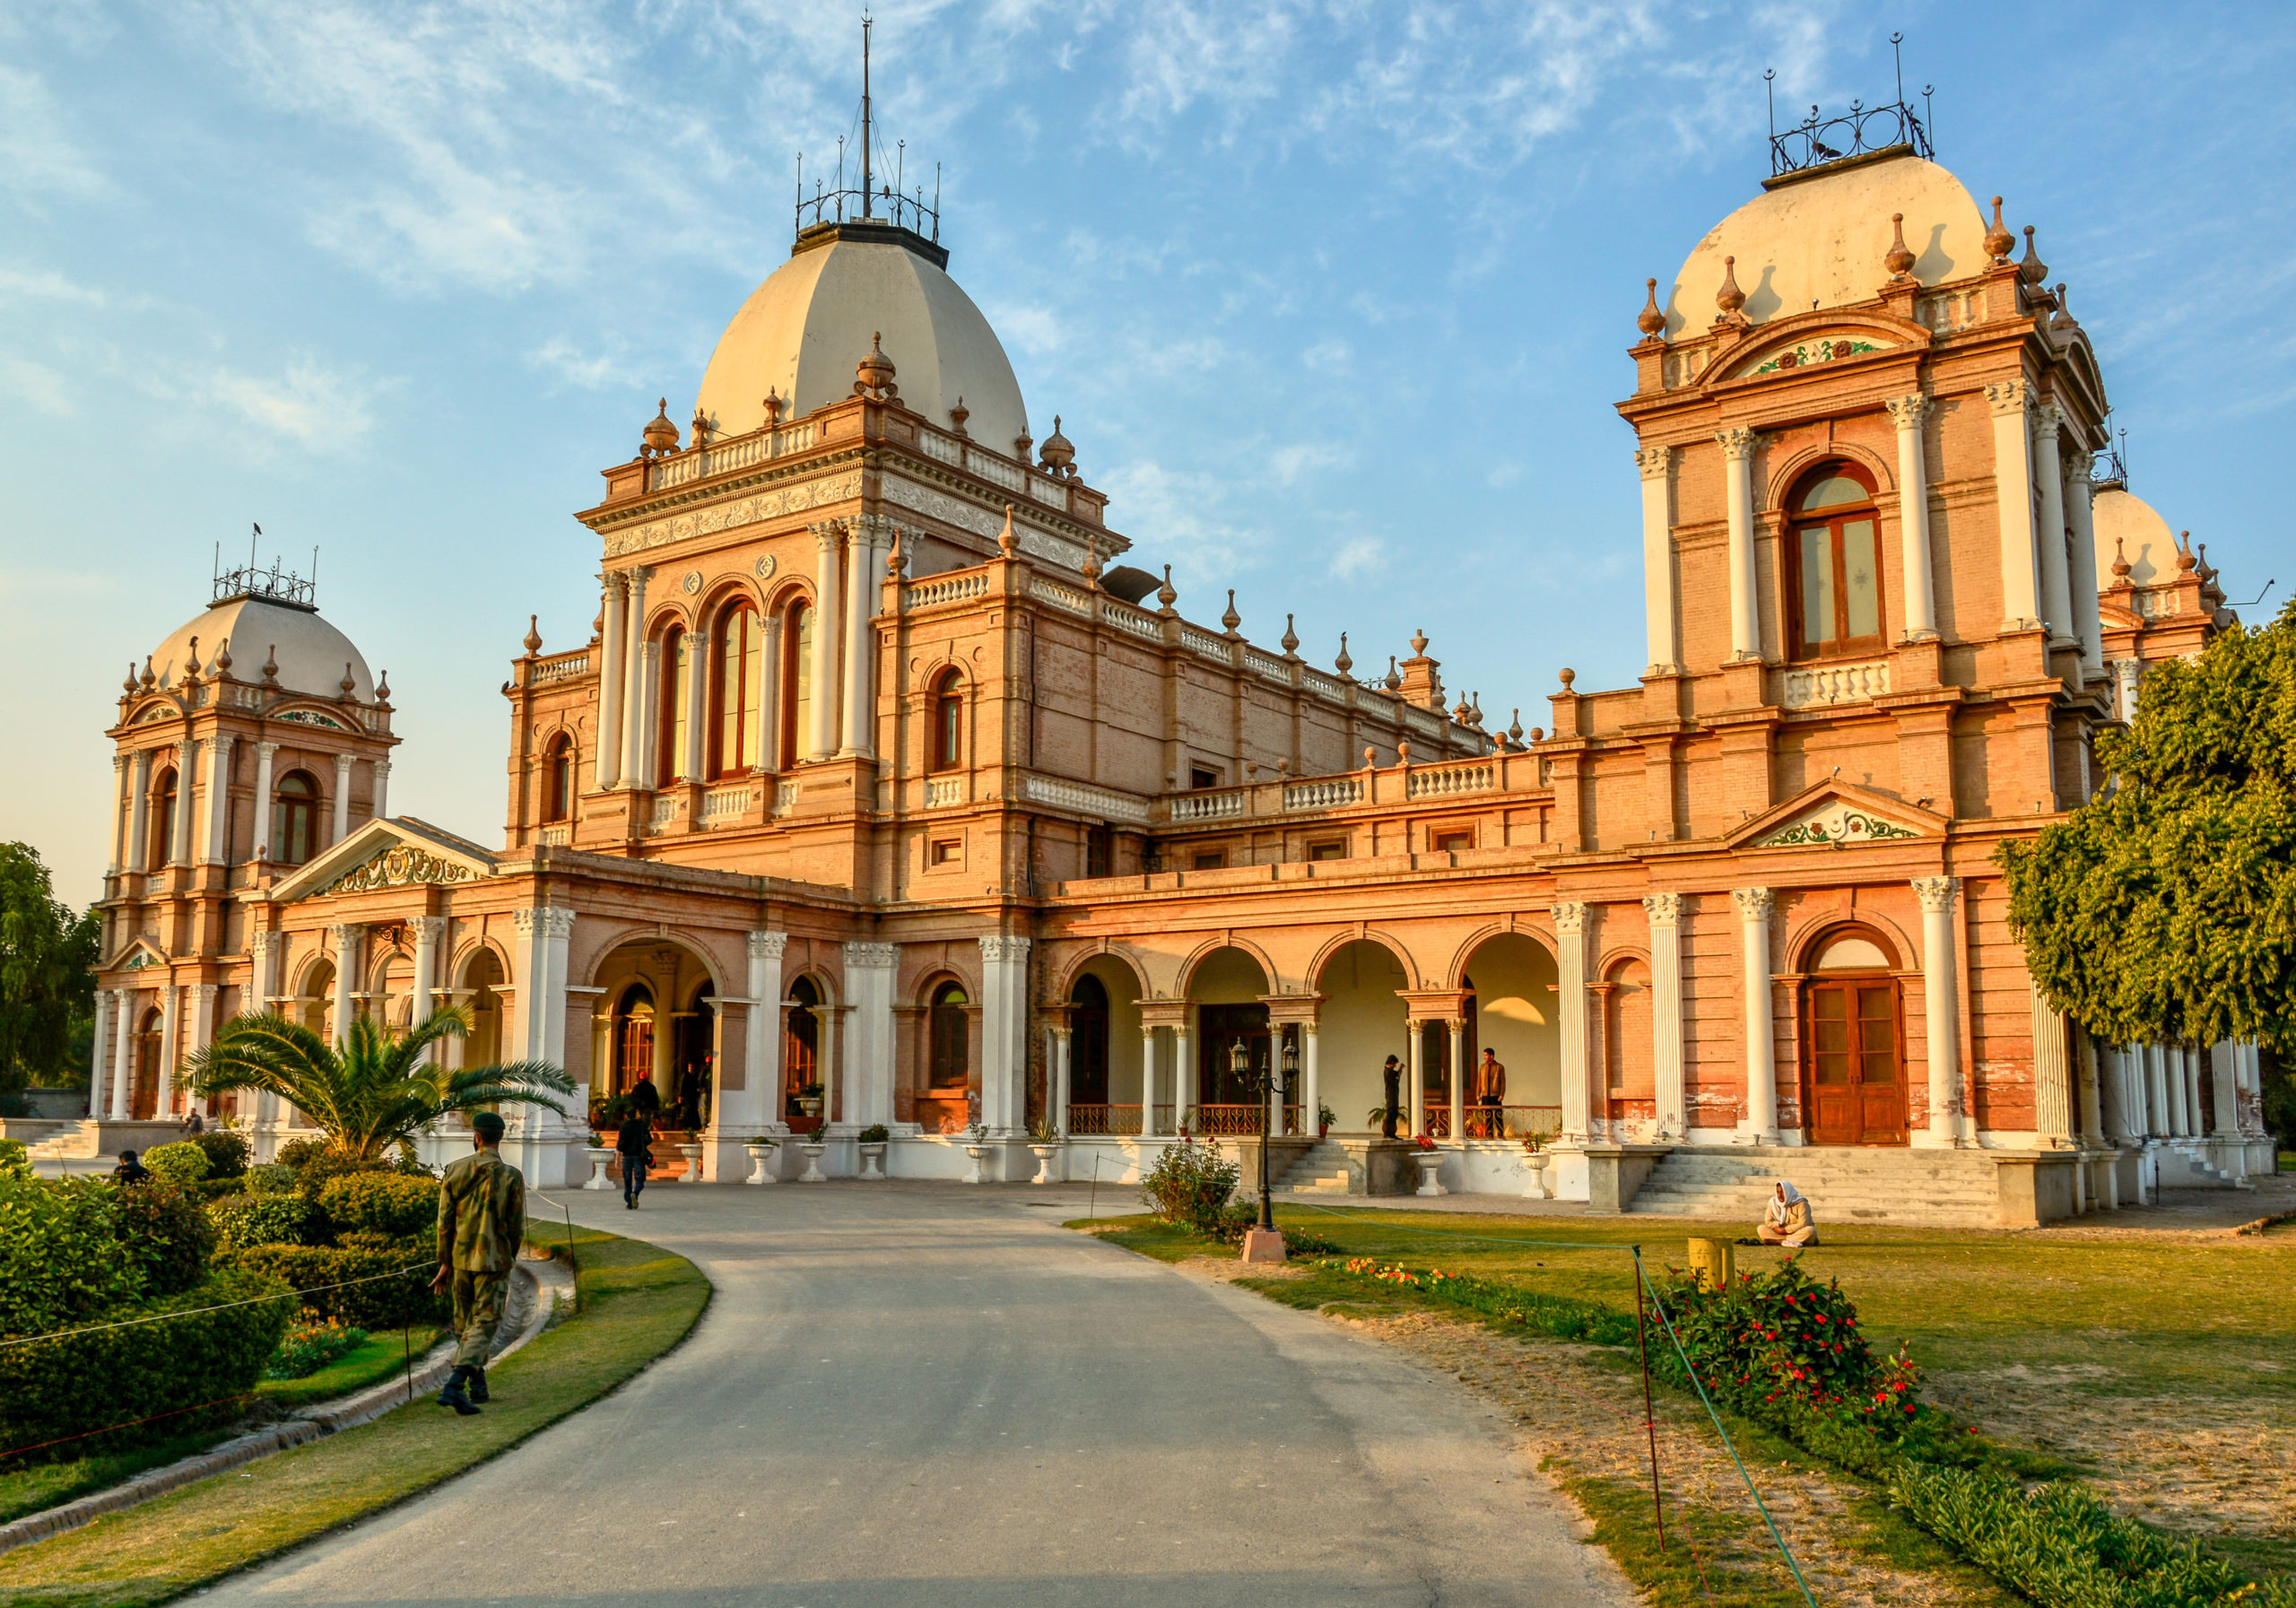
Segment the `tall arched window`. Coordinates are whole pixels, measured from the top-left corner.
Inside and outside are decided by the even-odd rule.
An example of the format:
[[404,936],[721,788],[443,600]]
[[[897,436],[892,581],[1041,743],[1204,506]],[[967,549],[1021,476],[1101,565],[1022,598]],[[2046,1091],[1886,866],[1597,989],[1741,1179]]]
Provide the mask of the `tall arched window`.
[[682,774],[682,765],[686,751],[689,692],[692,668],[689,661],[689,639],[681,627],[672,625],[662,638],[659,663],[661,706],[657,729],[661,738],[657,761],[657,787],[666,787]]
[[148,868],[155,871],[164,867],[172,855],[178,795],[178,775],[173,768],[162,771],[152,785],[149,819]]
[[1794,654],[1799,658],[1878,651],[1883,645],[1883,604],[1879,520],[1869,475],[1857,465],[1835,462],[1812,472],[1798,484],[1788,506],[1796,580],[1791,593]]
[[1088,974],[1079,978],[1072,992],[1069,1013],[1071,1043],[1070,1101],[1073,1106],[1104,1106],[1109,1103],[1109,1080],[1110,1002],[1105,987],[1098,978]]
[[575,766],[574,747],[570,738],[561,734],[550,743],[544,757],[543,787],[543,819],[548,822],[564,822],[572,817],[575,792]]
[[961,1089],[969,1084],[969,996],[961,985],[952,981],[941,984],[934,992],[930,1012],[930,1084],[935,1090]]
[[318,788],[308,772],[294,769],[276,783],[270,844],[270,858],[280,865],[295,865],[308,862],[318,847],[317,835]]
[[814,1097],[807,1091],[820,1088],[819,1044],[820,1027],[816,1009],[822,1003],[821,992],[810,978],[800,977],[789,988],[789,1007],[785,1017],[783,1114],[785,1120],[827,1114],[805,1112],[803,1102]]
[[759,616],[746,601],[735,601],[721,612],[714,636],[712,776],[726,776],[749,771],[762,761],[759,678],[761,630]]
[[613,1092],[627,1094],[641,1077],[651,1077],[655,1065],[655,1008],[651,991],[642,985],[633,985],[619,1002],[613,1016]]
[[960,673],[952,669],[944,673],[935,682],[931,699],[931,751],[929,769],[936,771],[958,769],[962,765],[962,743],[963,700]]
[[804,756],[813,698],[811,663],[814,611],[801,598],[787,604],[781,637],[782,664],[779,668],[780,706],[779,756],[777,769],[791,769]]
[[1808,1105],[1805,1118],[1811,1143],[1900,1144],[1907,1143],[1908,1114],[1902,1057],[1901,1002],[1892,952],[1880,934],[1863,928],[1845,928],[1826,936],[1803,986]]

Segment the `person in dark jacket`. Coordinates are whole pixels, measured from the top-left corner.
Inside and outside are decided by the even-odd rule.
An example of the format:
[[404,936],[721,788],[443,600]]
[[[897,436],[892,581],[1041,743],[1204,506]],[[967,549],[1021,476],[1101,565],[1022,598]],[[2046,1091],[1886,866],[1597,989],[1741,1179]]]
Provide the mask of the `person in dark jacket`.
[[641,1075],[630,1091],[628,1096],[631,1110],[650,1119],[658,1117],[662,1108],[662,1100],[660,1092],[648,1075]]
[[[626,1209],[636,1209],[639,1204],[639,1197],[644,1189],[651,1160],[652,1128],[648,1115],[634,1109],[621,1122],[614,1147],[620,1157]],[[639,1088],[650,1091],[651,1084],[641,1081]]]
[[142,1183],[149,1180],[154,1176],[138,1160],[137,1152],[132,1150],[123,1151],[113,1174],[114,1181],[120,1184]]
[[1386,1059],[1382,1071],[1384,1103],[1382,1117],[1382,1136],[1390,1139],[1396,1137],[1402,1077],[1402,1072],[1398,1057],[1391,1055]]

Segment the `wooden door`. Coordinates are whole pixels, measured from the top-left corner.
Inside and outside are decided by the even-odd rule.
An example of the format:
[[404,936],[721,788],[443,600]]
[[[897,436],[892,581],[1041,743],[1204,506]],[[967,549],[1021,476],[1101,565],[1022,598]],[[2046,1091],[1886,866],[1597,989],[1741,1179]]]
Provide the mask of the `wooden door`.
[[1896,984],[1884,977],[1818,982],[1810,987],[1807,1021],[1811,1143],[1824,1144],[1901,1144],[1907,1142],[1906,1104],[1900,1046],[1899,997]]

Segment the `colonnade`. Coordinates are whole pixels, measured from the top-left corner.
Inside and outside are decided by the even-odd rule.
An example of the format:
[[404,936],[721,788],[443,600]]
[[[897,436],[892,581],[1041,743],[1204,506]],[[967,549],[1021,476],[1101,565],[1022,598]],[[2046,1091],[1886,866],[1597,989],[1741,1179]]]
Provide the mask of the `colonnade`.
[[[177,802],[162,865],[232,865],[230,799],[234,751],[246,740],[223,732],[204,738],[184,737],[173,745]],[[115,753],[116,810],[108,874],[150,869],[151,791],[154,778],[154,756],[167,752],[160,747]],[[251,839],[246,859],[270,860],[276,803],[276,757],[283,743],[259,740],[252,744],[256,753]],[[333,755],[332,831],[326,847],[344,839],[351,832],[351,780],[357,758],[348,752]],[[372,792],[370,819],[386,818],[390,761],[379,753],[369,759]]]

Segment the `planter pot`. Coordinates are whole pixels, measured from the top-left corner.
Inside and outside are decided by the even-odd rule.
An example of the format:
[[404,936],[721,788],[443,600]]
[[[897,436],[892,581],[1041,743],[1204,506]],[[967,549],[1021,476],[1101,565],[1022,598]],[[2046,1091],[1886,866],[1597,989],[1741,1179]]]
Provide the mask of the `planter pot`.
[[700,1184],[702,1180],[701,1161],[702,1145],[699,1143],[679,1144],[676,1149],[686,1160],[686,1168],[678,1181],[690,1184]]
[[1439,1152],[1421,1152],[1414,1154],[1413,1159],[1419,1169],[1420,1182],[1415,1193],[1422,1196],[1437,1196],[1448,1193],[1439,1181],[1439,1175],[1443,1158]]
[[581,1186],[586,1190],[594,1191],[606,1191],[613,1186],[607,1175],[609,1167],[617,1153],[611,1150],[593,1147],[587,1154],[591,1171],[589,1180]]
[[1057,1143],[1031,1143],[1031,1149],[1038,1162],[1038,1169],[1031,1183],[1037,1185],[1048,1185],[1057,1182],[1052,1170],[1055,1159],[1059,1155],[1061,1148]]
[[823,1102],[822,1097],[801,1097],[796,1101],[802,1113],[808,1117],[817,1117],[821,1114]]
[[1330,1131],[1330,1124],[1323,1123],[1318,1125],[1318,1139],[1327,1137]]
[[964,1147],[970,1160],[970,1169],[963,1182],[969,1184],[984,1184],[987,1180],[984,1170],[984,1161],[989,1152],[989,1147],[983,1144],[969,1144]]
[[820,1160],[826,1143],[816,1139],[800,1142],[799,1148],[806,1159],[805,1166],[797,1181],[801,1183],[821,1183],[828,1180],[820,1167]]
[[777,1147],[770,1145],[747,1144],[744,1147],[749,1157],[752,1169],[744,1183],[754,1186],[772,1185],[778,1181],[775,1160]]
[[874,1142],[860,1144],[858,1148],[862,1167],[861,1178],[883,1180],[887,1176],[883,1169],[883,1163],[888,1143],[884,1142]]

